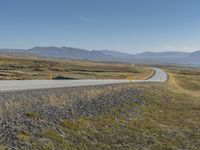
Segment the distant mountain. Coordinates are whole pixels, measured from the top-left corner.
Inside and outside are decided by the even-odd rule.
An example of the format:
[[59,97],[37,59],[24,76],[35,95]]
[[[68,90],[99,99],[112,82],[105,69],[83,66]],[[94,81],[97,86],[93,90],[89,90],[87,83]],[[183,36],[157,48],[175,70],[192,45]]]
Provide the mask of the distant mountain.
[[98,50],[104,53],[103,54],[111,56],[117,58],[122,58],[134,56],[131,54],[125,53],[116,51],[108,50]]
[[173,51],[171,52],[152,52],[148,51],[150,52],[146,52],[138,54],[135,56],[144,57],[151,57],[156,58],[154,57],[159,58],[179,58],[188,57],[190,53],[182,52]]
[[119,62],[123,62],[145,64],[175,64],[173,63],[180,64],[190,64],[199,65],[200,63],[200,50],[192,53],[180,52],[175,51],[169,52],[151,52],[151,51],[140,53],[135,55],[126,53],[108,50],[93,50],[91,51],[83,49],[78,48],[66,47],[35,47],[33,48],[28,50],[12,49],[0,49],[0,53],[11,53],[9,54],[17,53],[29,55],[33,55],[46,57],[57,58],[72,59],[85,60],[104,61]]
[[21,49],[0,49],[0,53],[26,53],[26,51]]
[[197,55],[198,51],[192,53],[182,52],[173,51],[171,52],[146,52],[139,54],[137,54],[133,57],[135,58],[134,61],[139,60],[140,62],[143,61],[145,63],[154,63],[171,64],[199,64],[200,60],[200,56]]
[[103,53],[104,52],[93,50],[94,51],[90,51],[83,49],[67,47],[60,47],[62,48],[56,47],[36,47],[29,50],[27,51],[30,53],[41,56],[50,57],[59,58],[74,59],[78,59],[95,60],[100,60],[111,59],[112,57],[113,56],[108,56]]
[[[189,56],[192,57],[200,57],[200,50],[199,50],[197,51],[196,51],[190,54]],[[199,59],[199,61],[200,61],[200,60]]]

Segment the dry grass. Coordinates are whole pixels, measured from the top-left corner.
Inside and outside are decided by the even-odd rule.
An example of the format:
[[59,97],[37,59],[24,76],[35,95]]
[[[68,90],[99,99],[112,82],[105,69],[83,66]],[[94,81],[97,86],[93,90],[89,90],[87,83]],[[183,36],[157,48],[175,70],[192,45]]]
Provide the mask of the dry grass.
[[169,78],[168,85],[171,90],[177,93],[183,93],[191,96],[200,97],[200,71],[199,69],[187,68],[188,67],[184,68],[180,67],[181,68],[168,68],[166,71],[168,72]]
[[147,68],[140,66],[136,66],[128,64],[110,63],[91,62],[87,61],[64,60],[50,59],[30,57],[23,57],[25,58],[14,56],[8,56],[6,57],[0,56],[0,80],[8,80],[15,79],[19,80],[24,79],[49,79],[49,74],[51,69],[52,75],[53,73],[53,78],[59,77],[63,77],[66,79],[124,79],[131,76],[135,79],[145,79],[153,74],[153,69]]
[[2,144],[0,144],[0,150],[6,150],[6,146]]
[[[25,127],[29,127],[26,121],[28,120],[34,125],[27,129],[30,132],[19,132],[21,141],[28,141],[36,147],[31,149],[118,149],[122,150],[143,149],[149,149],[164,150],[162,149],[177,150],[181,149],[184,150],[200,150],[200,133],[200,105],[199,96],[194,94],[199,92],[197,89],[199,85],[198,78],[198,71],[194,69],[182,68],[175,68],[165,67],[170,77],[167,83],[138,83],[118,85],[64,89],[53,89],[36,91],[28,93],[9,93],[10,97],[14,96],[13,101],[18,101],[22,104],[20,108],[18,103],[12,103],[6,100],[7,105],[7,109],[14,112],[13,118],[15,118],[15,113],[22,109],[22,113],[17,115],[20,119],[14,121],[18,122],[16,128],[21,126]],[[79,106],[77,110],[82,113],[75,113],[74,118],[69,118],[70,114],[68,111],[61,113],[67,109],[70,104],[73,111]],[[40,128],[35,128],[45,122],[48,126],[40,126]],[[18,99],[20,97],[24,97],[24,100]],[[100,109],[104,111],[95,112]],[[50,115],[45,115],[50,111]],[[0,108],[5,107],[1,104]],[[76,105],[72,104],[77,101]],[[185,83],[181,84],[181,80]],[[188,86],[190,84],[195,86]],[[180,81],[179,75],[181,75]]]

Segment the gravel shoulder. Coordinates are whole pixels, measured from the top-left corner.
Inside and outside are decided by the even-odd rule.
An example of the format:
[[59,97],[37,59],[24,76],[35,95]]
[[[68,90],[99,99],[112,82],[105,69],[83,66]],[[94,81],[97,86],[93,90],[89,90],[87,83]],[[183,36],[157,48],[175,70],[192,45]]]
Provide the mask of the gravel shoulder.
[[[143,101],[138,97],[142,93],[137,89],[129,89],[127,85],[122,86],[116,86],[105,86],[77,88],[59,89],[39,90],[35,90],[23,92],[18,92],[0,93],[0,108],[1,112],[0,125],[0,141],[11,148],[27,149],[31,149],[34,142],[39,143],[37,134],[46,129],[57,129],[60,127],[56,124],[60,124],[63,120],[67,120],[71,121],[76,120],[81,117],[97,117],[104,114],[111,112],[112,109],[123,104],[127,104],[136,103],[143,105]],[[31,137],[28,142],[25,140],[20,141],[19,134],[22,134],[23,136],[27,136],[26,134]]]
[[[189,149],[200,150],[199,141],[200,137],[199,133],[200,129],[200,106],[199,97],[194,96],[179,92],[172,87],[171,77],[167,83],[159,83],[155,82],[145,83],[134,83],[114,85],[107,85],[84,87],[52,89],[40,90],[16,91],[0,93],[0,149],[8,149],[25,150],[29,149],[46,150],[90,149],[94,150],[103,149],[108,150],[112,149],[121,150],[143,149],[181,149],[185,150]],[[196,76],[194,69],[190,72],[183,72],[185,77]],[[196,86],[196,77],[189,83]]]

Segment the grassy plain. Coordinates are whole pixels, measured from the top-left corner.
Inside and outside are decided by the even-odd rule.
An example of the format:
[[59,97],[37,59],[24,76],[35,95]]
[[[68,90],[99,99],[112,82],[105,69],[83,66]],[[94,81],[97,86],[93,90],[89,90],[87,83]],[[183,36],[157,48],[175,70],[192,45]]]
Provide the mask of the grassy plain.
[[169,80],[168,84],[170,89],[171,89],[177,93],[182,93],[193,96],[199,97],[200,95],[200,68],[185,67],[177,66],[170,67],[166,68],[167,73],[168,72],[170,80]]
[[35,91],[12,93],[8,95],[0,93],[1,103],[0,107],[2,119],[0,127],[1,134],[2,148],[6,147],[24,149],[46,149],[50,150],[59,149],[57,150],[66,149],[73,150],[91,149],[96,150],[100,149],[129,150],[153,149],[158,150],[200,150],[200,92],[198,89],[200,85],[199,78],[199,69],[193,68],[173,66],[162,66],[163,69],[167,71],[169,75],[169,79],[167,83],[150,83],[113,85],[82,88],[56,89]]
[[153,74],[153,70],[148,68],[128,64],[112,63],[104,63],[87,61],[65,60],[51,59],[26,56],[27,57],[18,56],[0,55],[0,80],[9,80],[13,79],[17,80],[30,79],[49,79],[49,73],[52,72],[53,78],[74,79],[123,79],[127,78],[131,76],[135,79],[145,79]]

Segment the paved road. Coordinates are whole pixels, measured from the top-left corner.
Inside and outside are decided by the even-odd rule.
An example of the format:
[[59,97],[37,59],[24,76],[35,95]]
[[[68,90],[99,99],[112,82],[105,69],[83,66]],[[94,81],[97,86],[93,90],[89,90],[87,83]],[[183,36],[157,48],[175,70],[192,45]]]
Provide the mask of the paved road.
[[[10,80],[8,81],[0,81],[0,92],[19,91],[29,90],[36,89],[45,89],[52,88],[71,87],[88,86],[97,85],[116,84],[123,83],[127,83],[130,81],[126,80],[50,80],[52,81],[48,80]],[[132,82],[163,82],[167,81],[167,74],[163,70],[156,68],[152,68],[156,71],[155,72],[154,76],[147,80],[135,80]]]

